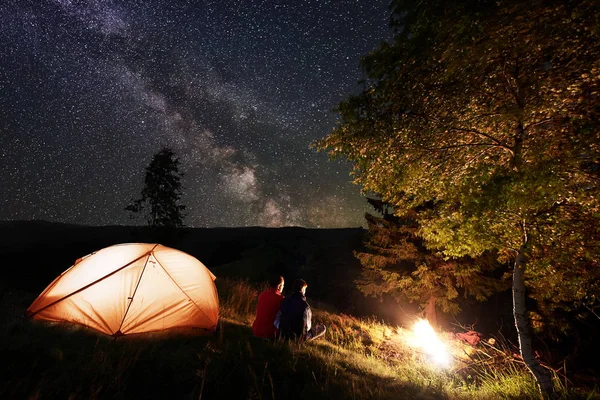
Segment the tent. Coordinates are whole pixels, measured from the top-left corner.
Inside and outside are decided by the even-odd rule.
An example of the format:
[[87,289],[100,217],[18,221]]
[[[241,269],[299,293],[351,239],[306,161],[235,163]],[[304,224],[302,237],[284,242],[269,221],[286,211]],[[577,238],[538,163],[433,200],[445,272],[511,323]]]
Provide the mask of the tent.
[[111,246],[83,257],[54,280],[27,309],[26,315],[36,319],[55,321],[67,321],[87,326],[109,335],[117,336],[173,328],[193,327],[215,330],[218,320],[218,296],[214,282],[216,278],[200,261],[184,252],[157,244],[131,243]]

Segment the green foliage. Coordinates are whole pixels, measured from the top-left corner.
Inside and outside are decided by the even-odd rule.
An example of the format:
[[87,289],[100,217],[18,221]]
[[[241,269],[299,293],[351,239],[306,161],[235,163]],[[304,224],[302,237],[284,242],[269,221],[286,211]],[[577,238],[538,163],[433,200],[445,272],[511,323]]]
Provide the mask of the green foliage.
[[[596,229],[582,226],[581,221],[596,222],[600,207],[600,9],[596,0],[467,2],[433,0],[415,3],[398,0],[393,3],[396,36],[393,43],[385,44],[362,60],[367,79],[364,91],[340,104],[341,123],[316,146],[354,162],[355,181],[399,210],[409,210],[431,200],[437,206],[419,217],[419,233],[429,249],[437,249],[448,257],[478,256],[490,250],[498,253],[504,261],[514,260],[513,281],[513,311],[522,356],[544,395],[552,395],[553,387],[550,377],[533,355],[525,306],[525,286],[534,287],[542,282],[563,287],[530,291],[530,295],[559,307],[564,299],[592,309],[598,306],[597,274],[587,274],[583,271],[600,269],[600,246]],[[563,267],[562,278],[578,277],[566,285],[548,272]],[[558,300],[544,295],[549,292],[561,295]]]
[[378,193],[398,210],[407,210],[433,200],[437,207],[419,215],[419,235],[430,249],[436,249],[448,257],[478,256],[495,250],[506,263],[524,249],[528,262],[525,278],[533,296],[542,302],[555,301],[555,307],[574,302],[592,308],[598,305],[597,272],[600,268],[600,245],[597,226],[600,209],[600,39],[598,3],[590,0],[557,2],[545,1],[460,2],[434,1],[415,2],[393,1],[395,36],[393,43],[386,43],[361,61],[367,78],[364,91],[340,104],[341,123],[316,146],[334,157],[343,157],[353,162],[355,181],[367,192]]
[[[503,282],[490,276],[490,271],[498,265],[490,253],[475,259],[466,256],[459,259],[446,259],[438,252],[427,249],[418,234],[417,212],[413,210],[400,217],[391,217],[385,214],[382,219],[366,213],[369,231],[363,250],[355,253],[363,267],[361,278],[356,282],[359,289],[366,295],[380,298],[384,295],[391,295],[398,303],[417,302],[429,312],[436,310],[426,309],[427,305],[450,315],[456,315],[460,310],[459,302],[461,297],[473,297],[479,301],[483,301],[496,291],[507,287]],[[435,320],[435,315],[427,317]]]
[[132,213],[144,215],[149,226],[154,228],[159,227],[167,227],[174,228],[183,226],[183,222],[185,206],[180,204],[182,193],[182,189],[181,178],[184,174],[179,171],[179,160],[171,149],[164,147],[154,155],[150,163],[146,169],[144,184],[141,194],[141,198],[134,201],[124,209]]

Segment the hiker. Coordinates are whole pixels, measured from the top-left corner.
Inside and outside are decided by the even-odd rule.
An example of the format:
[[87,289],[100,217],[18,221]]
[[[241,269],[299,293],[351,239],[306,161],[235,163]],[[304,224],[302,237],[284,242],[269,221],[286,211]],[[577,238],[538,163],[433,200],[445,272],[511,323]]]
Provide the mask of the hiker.
[[282,339],[297,339],[301,341],[306,341],[315,339],[325,334],[326,328],[323,324],[318,324],[312,327],[312,312],[310,307],[306,300],[305,295],[307,284],[303,279],[296,279],[292,286],[292,294],[281,302],[280,313],[278,316],[279,324],[279,334]]
[[253,324],[253,333],[256,337],[268,339],[275,339],[277,336],[277,329],[274,324],[275,319],[280,309],[280,304],[283,299],[282,292],[284,285],[284,278],[281,276],[277,276],[272,278],[269,282],[270,287],[259,295],[255,320]]

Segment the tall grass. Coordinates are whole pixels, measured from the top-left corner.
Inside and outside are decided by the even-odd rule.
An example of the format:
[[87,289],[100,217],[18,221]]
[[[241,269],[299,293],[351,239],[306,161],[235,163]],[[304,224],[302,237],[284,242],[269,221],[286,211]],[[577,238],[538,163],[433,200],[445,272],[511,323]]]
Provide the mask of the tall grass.
[[[389,326],[375,320],[366,320],[314,309],[314,320],[327,324],[328,330],[324,338],[303,344],[279,341],[274,342],[253,338],[250,325],[254,317],[257,295],[265,287],[254,287],[246,282],[220,279],[219,286],[221,323],[216,334],[204,335],[191,331],[140,335],[113,339],[79,326],[41,323],[20,317],[35,295],[6,291],[0,300],[0,342],[3,357],[0,366],[0,399],[70,399],[132,399],[298,399],[302,398],[331,399],[518,399],[537,398],[534,382],[519,363],[508,363],[501,366],[478,365],[475,359],[469,368],[441,370],[431,366],[425,359],[402,341],[403,329]],[[564,397],[575,395],[562,391]]]
[[256,309],[256,306],[259,293],[267,288],[266,284],[254,286],[243,280],[219,279],[216,283],[219,295],[220,309],[220,316],[250,323],[253,321]]

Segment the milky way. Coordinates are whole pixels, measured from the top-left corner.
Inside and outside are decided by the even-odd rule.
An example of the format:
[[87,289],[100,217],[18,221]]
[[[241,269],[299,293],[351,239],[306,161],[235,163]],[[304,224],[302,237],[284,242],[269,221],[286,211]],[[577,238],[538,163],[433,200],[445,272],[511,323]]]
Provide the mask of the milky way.
[[141,192],[145,165],[162,146],[170,146],[181,159],[188,226],[277,226],[338,227],[362,225],[366,203],[351,180],[349,165],[327,161],[327,157],[308,147],[311,142],[328,134],[337,120],[331,108],[359,88],[359,59],[389,37],[387,0],[193,1],[5,0],[0,3],[0,178],[0,220],[23,220],[36,219],[94,225],[133,224],[123,208]]

